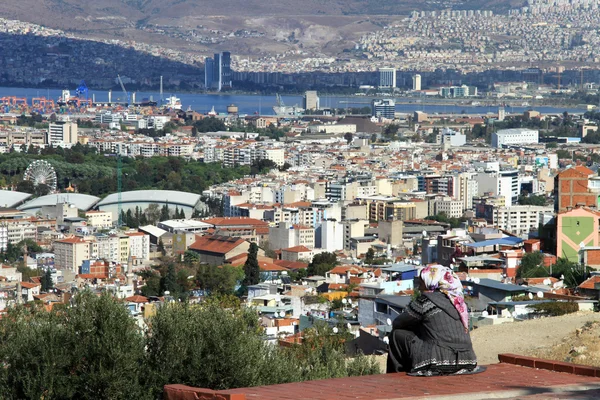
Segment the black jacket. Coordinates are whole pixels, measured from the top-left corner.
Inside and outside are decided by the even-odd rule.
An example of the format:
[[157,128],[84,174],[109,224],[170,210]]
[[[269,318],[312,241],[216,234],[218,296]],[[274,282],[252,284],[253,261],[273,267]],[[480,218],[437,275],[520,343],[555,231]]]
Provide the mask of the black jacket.
[[465,330],[458,312],[454,307],[447,296],[440,292],[427,292],[411,302],[405,310],[393,321],[393,328],[413,331],[419,338],[413,342],[411,350],[412,362],[412,370],[434,369],[451,372],[463,368],[471,368],[477,366],[477,361],[469,335]]

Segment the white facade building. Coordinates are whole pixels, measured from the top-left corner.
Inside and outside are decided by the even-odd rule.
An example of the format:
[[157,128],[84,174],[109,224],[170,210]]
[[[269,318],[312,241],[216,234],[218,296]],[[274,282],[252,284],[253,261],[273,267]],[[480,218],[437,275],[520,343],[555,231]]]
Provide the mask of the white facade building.
[[396,88],[396,68],[378,68],[379,76],[379,88]]
[[111,227],[113,222],[112,219],[112,213],[103,211],[97,211],[91,210],[93,211],[87,211],[85,215],[88,220],[88,225],[100,229],[107,229]]
[[150,236],[141,232],[127,232],[125,233],[129,238],[129,253],[130,257],[135,258],[139,260],[149,260],[150,248]]
[[493,225],[517,235],[526,235],[533,230],[538,230],[540,222],[543,220],[545,214],[552,216],[553,214],[553,208],[551,207],[524,205],[495,208],[492,214],[492,221]]
[[278,167],[282,167],[285,162],[285,148],[276,148],[274,149],[260,149],[260,158],[269,160],[275,163]]
[[344,249],[344,225],[340,222],[332,220],[326,220],[321,223],[320,230],[320,246],[324,251],[331,252]]
[[466,142],[466,135],[456,131],[446,128],[441,131],[441,144],[448,144],[453,147],[465,146]]
[[497,148],[501,148],[506,145],[510,145],[531,144],[539,142],[539,131],[530,129],[520,128],[516,128],[512,129],[504,129],[499,131],[492,134],[492,146]]
[[505,199],[505,205],[509,207],[518,200],[520,192],[519,178],[518,171],[514,170],[506,170],[508,171],[490,172],[477,173],[474,177],[478,185],[478,195],[481,196],[486,194],[490,194],[493,196],[503,196]]
[[78,128],[76,123],[70,122],[58,122],[54,123],[50,123],[48,129],[48,144],[49,144],[55,147],[59,146],[64,147],[69,147],[77,143],[78,133]]
[[445,197],[435,201],[435,214],[445,213],[447,217],[452,218],[460,218],[463,214],[464,208],[464,203],[460,200],[456,200],[449,197]]

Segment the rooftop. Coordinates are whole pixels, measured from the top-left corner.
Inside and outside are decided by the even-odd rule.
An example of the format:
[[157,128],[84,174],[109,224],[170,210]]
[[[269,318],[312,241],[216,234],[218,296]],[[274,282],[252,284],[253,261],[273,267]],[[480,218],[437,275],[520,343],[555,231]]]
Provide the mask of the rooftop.
[[235,237],[217,236],[205,236],[201,237],[198,237],[196,241],[190,246],[190,250],[194,250],[202,252],[206,252],[218,254],[225,254],[229,252],[238,246],[245,242],[243,239]]
[[289,400],[376,399],[380,400],[405,399],[483,399],[498,398],[541,399],[592,399],[600,397],[600,369],[572,364],[506,354],[499,356],[501,363],[488,366],[486,371],[475,375],[447,376],[429,378],[423,377],[411,377],[402,373],[332,379],[218,391],[188,387],[183,385],[166,385],[164,398],[168,400],[183,399],[274,400]]
[[110,194],[97,204],[99,207],[118,204],[119,200],[123,203],[157,203],[175,205],[181,205],[190,207],[194,207],[199,204],[201,196],[198,194],[178,191],[160,190],[138,190],[134,191],[121,192],[121,199],[119,199],[119,193]]
[[61,193],[57,194],[53,194],[42,196],[26,202],[17,208],[20,210],[34,213],[36,209],[40,209],[44,206],[55,206],[60,203],[67,203],[72,204],[79,209],[84,210],[88,210],[94,206],[100,199],[97,197],[89,195],[77,193]]

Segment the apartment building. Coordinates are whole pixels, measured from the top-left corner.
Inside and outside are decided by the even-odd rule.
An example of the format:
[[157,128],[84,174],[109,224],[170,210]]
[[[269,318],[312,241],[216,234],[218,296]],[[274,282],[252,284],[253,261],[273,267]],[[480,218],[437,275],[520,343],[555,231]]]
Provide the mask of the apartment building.
[[129,255],[131,258],[135,258],[139,260],[149,260],[150,248],[150,238],[147,234],[140,232],[125,232],[125,234],[129,239]]
[[485,204],[481,204],[476,207],[476,216],[479,218],[485,218],[489,224],[517,235],[526,235],[533,231],[537,231],[541,223],[544,219],[544,215],[553,216],[553,211],[552,207],[524,205],[507,207],[496,207],[492,205]]
[[287,222],[281,222],[275,227],[269,227],[269,244],[271,249],[275,250],[299,246],[304,246],[310,249],[315,248],[315,228],[306,225],[294,224]]
[[97,229],[106,229],[111,228],[113,224],[112,217],[112,213],[104,211],[96,211],[92,210],[85,213],[85,217],[86,217],[88,221],[88,225],[93,227]]
[[65,270],[69,270],[75,273],[77,273],[84,260],[88,260],[92,258],[90,253],[93,249],[90,241],[80,237],[72,237],[60,240],[54,242],[55,264],[55,268]]
[[463,215],[464,207],[464,203],[460,200],[456,200],[452,198],[448,197],[444,197],[435,201],[435,214],[443,213],[447,216],[451,218],[459,218]]

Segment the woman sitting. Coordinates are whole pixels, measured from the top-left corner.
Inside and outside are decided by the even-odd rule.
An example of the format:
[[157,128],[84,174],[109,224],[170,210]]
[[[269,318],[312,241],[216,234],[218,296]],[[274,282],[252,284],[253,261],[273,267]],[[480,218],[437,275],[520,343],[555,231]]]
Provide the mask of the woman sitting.
[[439,265],[430,265],[419,270],[420,286],[421,295],[410,303],[405,309],[393,322],[393,329],[389,338],[389,351],[387,365],[387,373],[403,371],[418,375],[440,375],[471,372],[477,367],[476,355],[473,350],[468,328],[468,311],[464,300],[462,284],[452,269]]

